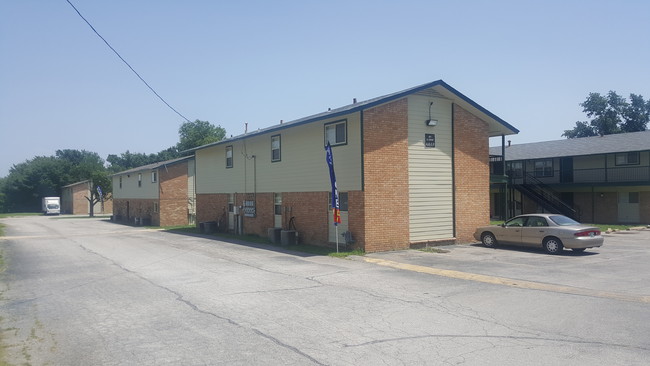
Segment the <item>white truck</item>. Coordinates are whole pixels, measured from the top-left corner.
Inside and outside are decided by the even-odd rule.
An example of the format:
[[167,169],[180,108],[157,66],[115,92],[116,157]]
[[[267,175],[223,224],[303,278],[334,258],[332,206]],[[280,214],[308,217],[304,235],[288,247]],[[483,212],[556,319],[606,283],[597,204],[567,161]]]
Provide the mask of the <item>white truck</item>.
[[59,215],[60,213],[60,197],[43,197],[42,200],[42,211],[44,215]]

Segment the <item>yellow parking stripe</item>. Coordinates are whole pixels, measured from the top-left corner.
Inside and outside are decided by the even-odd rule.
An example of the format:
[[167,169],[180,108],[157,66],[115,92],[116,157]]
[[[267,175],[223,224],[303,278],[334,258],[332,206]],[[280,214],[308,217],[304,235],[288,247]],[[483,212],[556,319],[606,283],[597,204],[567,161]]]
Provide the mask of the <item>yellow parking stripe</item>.
[[364,261],[387,267],[452,278],[512,287],[561,293],[610,299],[632,302],[645,303],[650,303],[650,296],[639,296],[620,293],[567,286],[557,285],[492,276],[429,267],[409,264],[376,258],[362,257]]

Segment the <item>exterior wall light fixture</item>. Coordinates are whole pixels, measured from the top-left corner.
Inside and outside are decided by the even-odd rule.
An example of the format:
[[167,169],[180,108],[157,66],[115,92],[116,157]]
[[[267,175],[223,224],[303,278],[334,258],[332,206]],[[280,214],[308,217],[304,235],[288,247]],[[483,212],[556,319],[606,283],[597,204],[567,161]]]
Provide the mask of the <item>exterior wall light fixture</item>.
[[432,127],[437,125],[438,121],[434,119],[432,119],[431,114],[431,108],[433,104],[433,102],[430,102],[429,107],[429,118],[425,121],[425,125],[427,126],[431,126]]

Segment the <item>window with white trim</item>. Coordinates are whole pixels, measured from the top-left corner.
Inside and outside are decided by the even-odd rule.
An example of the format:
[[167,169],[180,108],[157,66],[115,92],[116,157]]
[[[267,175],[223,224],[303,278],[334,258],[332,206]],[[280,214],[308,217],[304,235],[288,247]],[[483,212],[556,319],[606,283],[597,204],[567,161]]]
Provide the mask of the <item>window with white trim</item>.
[[276,162],[281,161],[281,136],[279,135],[273,135],[275,136],[271,136],[271,155],[272,159],[271,160],[272,162]]
[[329,142],[331,146],[347,144],[347,120],[343,120],[325,124],[325,146]]
[[231,144],[230,146],[226,146],[225,150],[226,158],[226,168],[232,168],[233,166],[233,147]]
[[151,181],[152,183],[156,183],[157,181],[157,173],[156,171],[152,171],[151,174]]
[[138,187],[141,187],[142,185],[142,175],[140,172],[138,175]]

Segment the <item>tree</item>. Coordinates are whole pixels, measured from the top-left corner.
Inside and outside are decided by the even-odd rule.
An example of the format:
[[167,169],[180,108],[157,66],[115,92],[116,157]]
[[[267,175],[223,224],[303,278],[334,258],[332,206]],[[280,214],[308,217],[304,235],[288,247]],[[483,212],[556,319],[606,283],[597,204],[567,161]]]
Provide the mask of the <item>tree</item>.
[[111,178],[106,171],[95,171],[90,174],[89,181],[89,196],[84,196],[89,202],[90,205],[89,216],[92,217],[94,216],[94,208],[95,204],[101,202],[112,195],[112,183]]
[[565,130],[562,136],[569,138],[575,138],[631,132],[645,131],[650,118],[650,100],[646,102],[641,95],[630,94],[630,99],[631,103],[613,91],[609,91],[607,95],[603,96],[598,93],[590,93],[586,100],[580,104],[591,121],[578,121],[573,129],[569,130]]
[[208,144],[222,140],[225,137],[226,133],[225,129],[220,126],[215,126],[207,121],[202,121],[197,119],[193,122],[186,122],[181,125],[179,129],[179,134],[180,140],[176,147],[179,152],[185,151],[196,147]]

